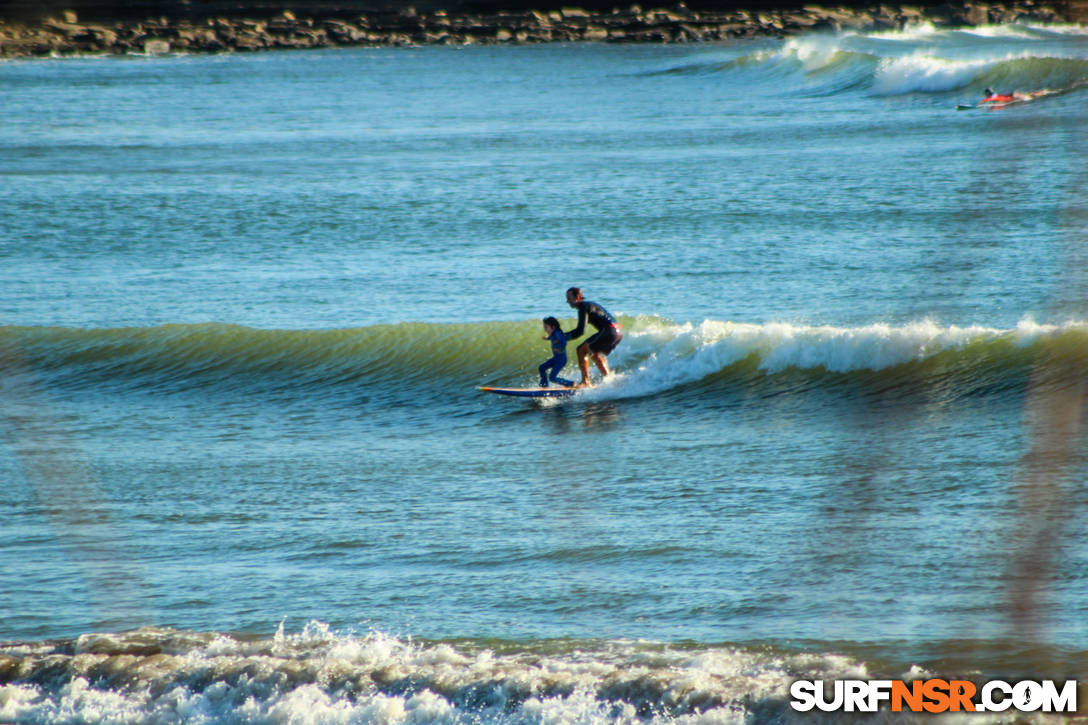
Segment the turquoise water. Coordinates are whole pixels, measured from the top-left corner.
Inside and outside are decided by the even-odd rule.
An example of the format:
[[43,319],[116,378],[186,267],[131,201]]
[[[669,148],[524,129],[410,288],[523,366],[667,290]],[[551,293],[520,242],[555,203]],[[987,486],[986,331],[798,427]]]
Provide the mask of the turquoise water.
[[[916,674],[1075,676],[1088,666],[1088,550],[1082,423],[1088,352],[1086,297],[1088,30],[1007,26],[964,32],[928,28],[723,45],[468,47],[15,61],[0,64],[0,367],[0,512],[0,720],[23,722],[558,722],[789,720],[786,692],[791,679]],[[541,404],[486,396],[477,385],[531,385],[548,349],[538,319],[551,314],[574,326],[562,292],[575,284],[622,319],[626,338],[610,359],[617,375],[572,399]],[[970,108],[986,86],[1055,93],[1003,109]]]

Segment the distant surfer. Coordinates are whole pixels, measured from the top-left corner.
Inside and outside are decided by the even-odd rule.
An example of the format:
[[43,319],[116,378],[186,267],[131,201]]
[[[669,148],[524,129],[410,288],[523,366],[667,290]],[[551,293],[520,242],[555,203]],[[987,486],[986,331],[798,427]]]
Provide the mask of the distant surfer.
[[1017,95],[1015,92],[1002,94],[996,93],[993,88],[988,87],[985,90],[983,99],[979,102],[980,104],[997,103],[1008,103],[1017,100]]
[[1054,91],[1043,89],[1027,92],[1013,91],[1009,93],[997,93],[991,88],[985,89],[985,97],[979,102],[979,106],[988,104],[999,105],[1031,101],[1041,97],[1053,94]]
[[574,385],[573,381],[558,376],[567,361],[566,347],[567,339],[560,327],[560,322],[554,317],[543,318],[543,326],[545,334],[544,339],[549,340],[551,344],[552,356],[549,360],[539,366],[540,378],[540,387],[549,387],[549,380],[563,386],[570,387]]
[[590,386],[589,365],[589,358],[592,358],[604,378],[610,374],[606,356],[612,352],[622,339],[621,327],[610,313],[597,303],[585,300],[581,288],[571,287],[566,292],[566,300],[570,307],[578,310],[578,325],[572,330],[564,334],[569,339],[576,339],[584,334],[587,321],[598,331],[577,347],[579,369],[582,377],[577,387]]

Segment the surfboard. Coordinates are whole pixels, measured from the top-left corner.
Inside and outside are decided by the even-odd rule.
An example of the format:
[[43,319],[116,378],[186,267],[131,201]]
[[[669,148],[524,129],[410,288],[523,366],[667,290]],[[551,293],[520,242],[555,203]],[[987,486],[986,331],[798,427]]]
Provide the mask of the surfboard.
[[535,398],[552,397],[564,397],[573,395],[577,392],[576,388],[561,387],[533,388],[502,388],[485,386],[478,388],[482,391],[502,395],[521,397],[531,397]]

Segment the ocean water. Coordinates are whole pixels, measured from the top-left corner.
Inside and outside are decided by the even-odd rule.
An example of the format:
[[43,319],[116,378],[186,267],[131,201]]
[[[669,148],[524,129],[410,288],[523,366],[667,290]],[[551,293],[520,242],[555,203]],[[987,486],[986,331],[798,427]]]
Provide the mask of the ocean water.
[[[852,677],[1068,678],[1088,674],[1088,498],[1083,423],[1088,359],[1088,28],[1020,26],[829,35],[715,45],[416,48],[4,61],[0,74],[0,722],[419,723],[791,722],[790,681]],[[548,353],[539,318],[575,322],[563,294],[573,284],[621,318],[626,337],[610,359],[616,374],[570,399],[543,404],[484,395],[478,385],[531,385]],[[1002,109],[973,107],[986,88],[1053,93]]]

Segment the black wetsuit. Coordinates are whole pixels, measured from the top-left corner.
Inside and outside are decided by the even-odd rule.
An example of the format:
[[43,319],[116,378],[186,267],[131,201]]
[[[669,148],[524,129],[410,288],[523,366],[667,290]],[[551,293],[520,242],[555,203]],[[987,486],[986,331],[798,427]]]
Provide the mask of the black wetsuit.
[[591,351],[607,355],[618,345],[622,338],[621,326],[615,322],[615,318],[600,305],[594,302],[584,300],[576,305],[579,312],[578,324],[576,328],[565,333],[568,339],[573,339],[584,335],[586,321],[598,331],[586,341]]

